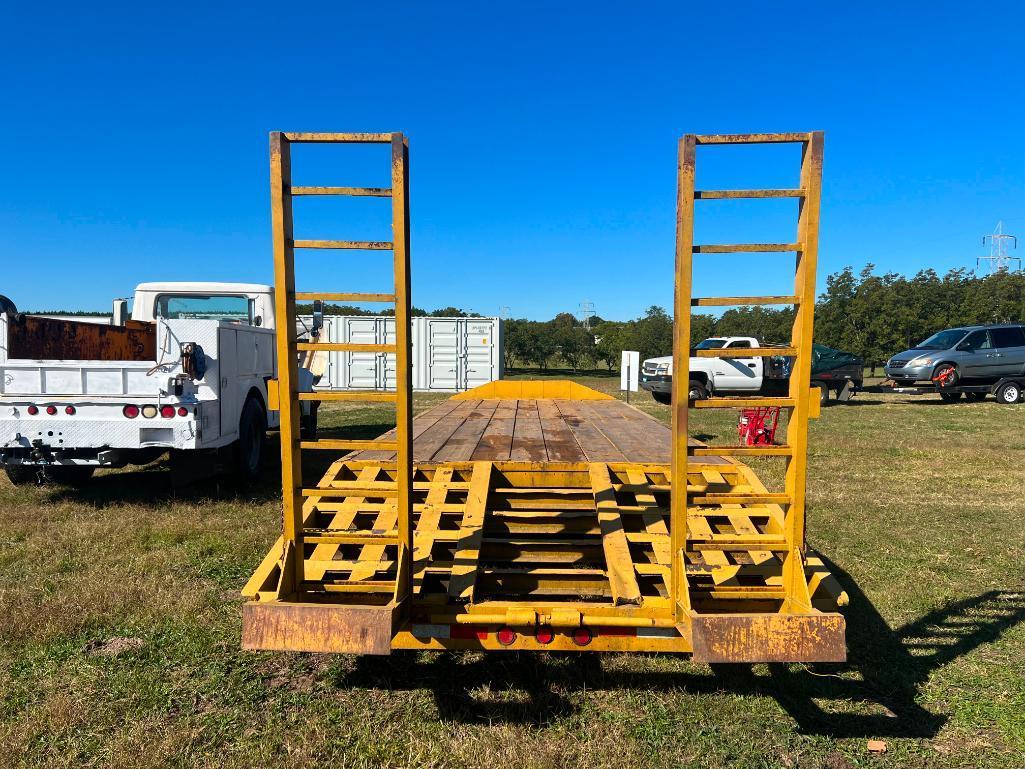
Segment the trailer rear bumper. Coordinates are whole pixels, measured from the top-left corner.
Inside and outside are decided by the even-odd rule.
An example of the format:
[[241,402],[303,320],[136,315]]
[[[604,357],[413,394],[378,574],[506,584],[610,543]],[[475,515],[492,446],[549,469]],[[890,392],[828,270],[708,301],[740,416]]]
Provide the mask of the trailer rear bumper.
[[703,663],[846,662],[845,623],[843,616],[837,613],[812,614],[700,615],[695,617],[692,624],[693,661]]

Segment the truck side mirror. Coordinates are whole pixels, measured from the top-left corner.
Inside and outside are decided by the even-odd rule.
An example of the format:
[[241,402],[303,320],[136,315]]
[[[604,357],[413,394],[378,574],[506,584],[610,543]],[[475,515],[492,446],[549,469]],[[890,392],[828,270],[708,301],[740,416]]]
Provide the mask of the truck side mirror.
[[312,327],[310,333],[312,337],[319,337],[321,329],[322,329],[324,324],[323,309],[323,300],[314,300],[313,305]]
[[112,309],[112,325],[124,327],[128,318],[128,299],[114,299]]

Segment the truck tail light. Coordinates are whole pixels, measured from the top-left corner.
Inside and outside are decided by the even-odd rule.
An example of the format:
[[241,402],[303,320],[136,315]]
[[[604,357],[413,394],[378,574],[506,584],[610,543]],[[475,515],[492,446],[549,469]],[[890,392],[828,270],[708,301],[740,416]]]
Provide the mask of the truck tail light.
[[57,411],[57,407],[53,405],[48,405],[46,408],[46,413],[49,415],[56,415]]
[[177,415],[183,417],[188,416],[189,413],[187,408],[183,407],[179,407],[177,410]]
[[36,415],[40,412],[37,406],[33,404],[28,406],[26,410],[29,415]]
[[139,416],[140,410],[138,406],[134,405],[126,405],[123,409],[123,415],[128,418],[133,419]]
[[168,405],[163,405],[160,410],[160,414],[162,418],[170,418],[174,417],[175,413],[175,407]]
[[67,405],[64,410],[67,415],[73,415],[77,412],[76,411],[75,407],[71,405]]
[[145,404],[141,409],[141,413],[143,417],[148,419],[156,417],[158,413],[158,410],[156,406],[151,404]]

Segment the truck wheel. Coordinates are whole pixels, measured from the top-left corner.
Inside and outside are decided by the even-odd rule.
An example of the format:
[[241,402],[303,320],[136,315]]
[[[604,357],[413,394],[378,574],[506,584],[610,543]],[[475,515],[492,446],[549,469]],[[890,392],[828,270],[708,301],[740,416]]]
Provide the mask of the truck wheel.
[[35,482],[37,475],[37,471],[35,467],[28,467],[21,465],[10,465],[4,467],[5,472],[12,485],[18,486],[25,485]]
[[940,391],[940,396],[943,401],[949,403],[957,402],[961,397],[963,393],[957,392],[944,392]]
[[688,400],[701,400],[709,397],[708,391],[703,383],[697,380],[690,380],[688,391]]
[[820,394],[820,406],[828,406],[830,399],[830,394],[826,384],[820,381],[813,381],[811,384],[812,387],[818,387]]
[[651,392],[652,396],[655,401],[661,404],[666,405],[671,405],[672,399],[671,393]]
[[91,478],[96,468],[88,466],[42,466],[22,466],[6,466],[5,471],[12,484],[17,486],[37,483],[41,477],[43,484],[49,484],[65,485],[76,487],[85,485]]
[[239,437],[236,448],[236,473],[241,480],[249,482],[255,481],[260,475],[264,464],[267,426],[267,418],[264,410],[259,401],[251,397],[246,402],[241,413],[239,429]]
[[1020,386],[1013,382],[1007,382],[999,388],[996,394],[997,401],[1004,404],[1014,404],[1020,401],[1022,394],[1022,390]]

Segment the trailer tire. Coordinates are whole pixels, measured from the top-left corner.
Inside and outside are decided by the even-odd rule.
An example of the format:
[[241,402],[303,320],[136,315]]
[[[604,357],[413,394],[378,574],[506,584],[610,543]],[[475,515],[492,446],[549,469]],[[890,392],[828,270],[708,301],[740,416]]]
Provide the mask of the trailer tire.
[[986,396],[986,392],[968,392],[964,394],[966,398],[969,402],[980,402],[985,400]]
[[239,438],[236,444],[236,475],[242,482],[252,482],[258,479],[264,466],[267,425],[267,418],[264,408],[257,398],[249,397],[245,403],[240,417]]
[[671,405],[672,401],[672,397],[671,393],[651,392],[652,396],[655,401],[661,404],[666,405]]
[[996,398],[998,402],[1009,405],[1019,403],[1022,397],[1022,389],[1016,382],[1007,382],[998,389],[996,393]]
[[5,472],[13,485],[18,486],[37,483],[41,479],[44,484],[65,485],[75,487],[83,486],[90,480],[96,468],[89,466],[50,466],[18,465],[16,466],[5,466]]
[[690,380],[688,390],[688,400],[702,400],[709,397],[708,391],[703,383],[698,380]]
[[958,401],[961,399],[962,393],[960,392],[948,392],[940,391],[939,394],[942,400],[947,403],[953,403]]

